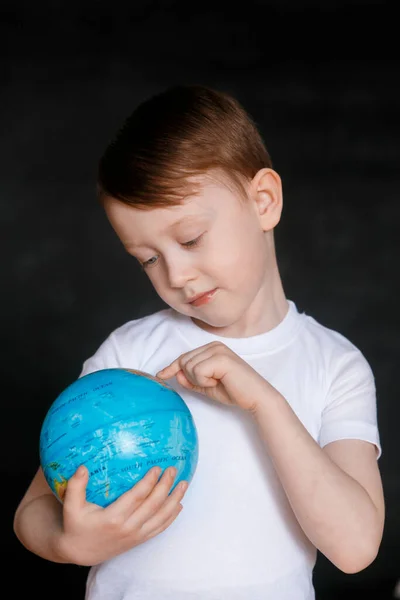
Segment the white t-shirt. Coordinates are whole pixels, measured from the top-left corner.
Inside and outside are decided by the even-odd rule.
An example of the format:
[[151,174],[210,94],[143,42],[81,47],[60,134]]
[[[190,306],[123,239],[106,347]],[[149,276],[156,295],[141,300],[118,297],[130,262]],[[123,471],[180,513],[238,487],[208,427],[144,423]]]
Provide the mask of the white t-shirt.
[[[182,502],[184,509],[170,527],[159,535],[127,552],[90,569],[85,600],[315,600],[312,576],[318,553],[299,526],[251,416],[236,407],[228,407],[182,388],[175,379],[167,381],[185,400],[193,416],[199,434],[199,461],[194,477]],[[336,439],[363,439],[377,446],[377,460],[381,454],[377,417],[374,377],[367,360],[353,344],[340,334],[323,326],[305,313],[299,313],[294,302],[289,300],[289,309],[284,319],[272,331],[246,338],[219,337],[201,329],[189,318],[169,308],[129,322],[112,332],[95,354],[84,363],[81,376],[100,369],[116,367],[134,368],[154,375],[183,353],[216,340],[222,342],[245,360],[283,395],[310,434],[322,447]]]

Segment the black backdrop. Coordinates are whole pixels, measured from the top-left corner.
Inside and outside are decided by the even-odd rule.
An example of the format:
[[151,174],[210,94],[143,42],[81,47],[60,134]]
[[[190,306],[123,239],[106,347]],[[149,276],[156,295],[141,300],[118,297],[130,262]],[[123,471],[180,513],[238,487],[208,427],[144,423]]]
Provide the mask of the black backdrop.
[[[371,567],[355,575],[342,574],[320,554],[315,571],[316,600],[335,598],[390,598],[400,570],[399,511],[398,394],[395,381],[399,325],[395,287],[399,257],[399,96],[397,90],[400,64],[390,30],[392,18],[379,2],[313,3],[246,1],[246,5],[139,1],[128,9],[119,3],[83,2],[2,3],[0,26],[2,53],[0,164],[1,208],[2,426],[1,496],[4,507],[1,553],[10,565],[11,599],[38,594],[40,598],[82,597],[86,568],[52,564],[31,554],[20,545],[12,531],[13,512],[37,467],[39,429],[45,412],[58,393],[79,374],[82,363],[117,325],[165,307],[134,262],[125,254],[95,200],[94,186],[97,160],[116,128],[140,101],[174,83],[204,83],[234,93],[257,121],[284,185],[284,212],[276,231],[278,259],[287,296],[322,323],[343,333],[363,351],[375,372],[378,394],[378,415],[383,454],[379,462],[384,483],[387,513],[384,537],[379,555]],[[379,48],[388,51],[380,56],[375,41],[383,33]]]

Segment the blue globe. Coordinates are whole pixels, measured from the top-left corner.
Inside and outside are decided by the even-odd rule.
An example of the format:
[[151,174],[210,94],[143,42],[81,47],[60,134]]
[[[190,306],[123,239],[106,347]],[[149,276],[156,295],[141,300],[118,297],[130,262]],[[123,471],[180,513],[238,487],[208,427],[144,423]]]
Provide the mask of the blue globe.
[[56,399],[50,407],[43,421],[40,433],[40,461],[46,480],[56,497],[62,502],[68,480],[82,463],[89,471],[86,499],[103,507],[107,506],[139,481],[153,466],[159,466],[164,470],[171,465],[177,469],[177,475],[171,492],[180,480],[192,481],[198,461],[198,435],[191,412],[180,395],[165,383],[144,372],[118,368],[100,370],[80,378],[67,387]]

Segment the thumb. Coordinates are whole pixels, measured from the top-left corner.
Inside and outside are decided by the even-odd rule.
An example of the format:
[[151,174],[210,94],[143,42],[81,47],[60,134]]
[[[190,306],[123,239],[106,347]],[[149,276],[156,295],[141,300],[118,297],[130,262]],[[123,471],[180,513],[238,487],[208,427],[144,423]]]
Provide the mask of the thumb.
[[86,503],[86,487],[88,480],[88,470],[85,466],[81,465],[74,474],[68,481],[64,497],[64,501],[63,504],[68,506],[71,510],[82,508]]

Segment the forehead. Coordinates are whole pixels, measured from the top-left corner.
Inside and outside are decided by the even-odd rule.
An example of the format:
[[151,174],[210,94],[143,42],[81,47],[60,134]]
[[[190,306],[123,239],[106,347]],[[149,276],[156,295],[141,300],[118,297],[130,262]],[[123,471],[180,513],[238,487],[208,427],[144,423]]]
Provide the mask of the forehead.
[[195,228],[196,224],[202,225],[207,221],[214,220],[221,211],[226,211],[235,201],[235,193],[222,182],[206,178],[197,181],[197,193],[184,199],[180,205],[143,210],[130,206],[112,198],[106,198],[104,206],[108,219],[125,246],[131,248],[144,246],[152,239]]

